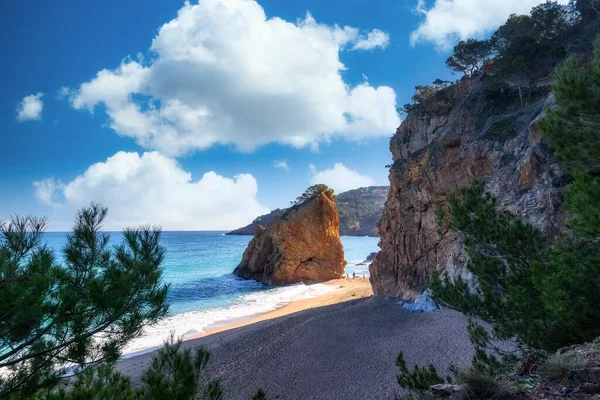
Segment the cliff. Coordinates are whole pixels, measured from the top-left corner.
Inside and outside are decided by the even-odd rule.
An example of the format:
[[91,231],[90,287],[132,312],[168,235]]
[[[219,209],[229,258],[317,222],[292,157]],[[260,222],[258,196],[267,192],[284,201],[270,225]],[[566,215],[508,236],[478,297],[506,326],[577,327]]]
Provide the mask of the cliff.
[[[378,236],[377,224],[382,214],[389,187],[385,186],[372,186],[343,192],[336,196],[336,203],[339,215],[340,236]],[[266,226],[275,218],[284,212],[286,209],[275,209],[269,213],[258,217],[250,224],[227,233],[227,235],[253,235],[259,225]]]
[[380,249],[370,266],[371,282],[375,293],[413,299],[427,287],[430,276],[435,271],[445,274],[470,278],[465,266],[466,255],[463,249],[461,236],[451,231],[440,238],[435,208],[445,200],[448,193],[470,184],[474,178],[485,179],[487,190],[498,198],[498,205],[505,210],[521,216],[551,237],[558,232],[564,218],[561,193],[564,175],[549,148],[542,141],[535,122],[551,99],[542,89],[530,95],[529,107],[520,108],[518,95],[508,89],[492,89],[484,84],[485,78],[465,79],[441,92],[425,105],[410,112],[391,140],[390,147],[394,161],[389,176],[391,186],[378,229],[380,234]]
[[340,235],[345,236],[378,236],[377,224],[382,214],[389,187],[385,186],[372,186],[343,192],[336,196],[336,201],[338,209],[340,221]]
[[309,200],[290,208],[272,220],[266,228],[258,226],[253,238],[245,251],[241,262],[234,270],[235,275],[248,279],[254,279],[269,284],[289,284],[301,282],[309,283],[320,282],[343,277],[345,264],[343,247],[339,235],[339,219],[333,193],[324,192]]
[[279,208],[274,210],[267,214],[262,215],[254,219],[253,222],[243,227],[234,230],[230,232],[226,233],[226,235],[254,235],[254,234],[259,226],[266,226],[274,219],[278,216],[282,214],[285,210]]

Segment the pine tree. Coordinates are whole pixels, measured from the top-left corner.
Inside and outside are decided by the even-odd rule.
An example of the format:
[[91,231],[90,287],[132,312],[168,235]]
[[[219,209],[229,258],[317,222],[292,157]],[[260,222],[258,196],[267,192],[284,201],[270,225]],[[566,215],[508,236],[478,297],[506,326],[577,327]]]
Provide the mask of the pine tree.
[[567,225],[568,231],[550,254],[547,273],[539,282],[543,289],[547,312],[561,324],[564,341],[583,342],[600,335],[600,107],[600,36],[596,39],[594,56],[589,63],[574,57],[556,70],[553,88],[556,98],[557,108],[549,109],[547,116],[540,125],[546,139],[550,144],[558,157],[573,173],[573,182],[565,192],[566,206],[570,216]]
[[161,230],[146,228],[124,230],[123,243],[113,249],[108,248],[109,235],[100,231],[107,209],[94,204],[77,212],[73,233],[67,236],[67,243],[63,251],[64,263],[58,264],[53,252],[41,243],[46,223],[44,219],[16,217],[0,226],[0,366],[6,370],[0,375],[0,397],[14,395],[27,398],[42,389],[54,387],[68,368],[74,367],[79,373],[100,363],[116,361],[126,343],[140,334],[143,326],[156,321],[166,314],[168,307],[166,301],[168,286],[162,283],[162,265],[165,251],[159,244]]

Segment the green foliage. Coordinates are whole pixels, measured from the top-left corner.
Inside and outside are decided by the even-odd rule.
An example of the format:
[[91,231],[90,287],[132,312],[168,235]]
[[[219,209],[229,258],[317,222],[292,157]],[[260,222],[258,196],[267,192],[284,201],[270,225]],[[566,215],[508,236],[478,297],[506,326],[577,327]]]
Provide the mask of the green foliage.
[[53,253],[41,243],[46,220],[31,218],[15,218],[0,226],[0,329],[2,341],[0,345],[0,366],[8,371],[0,377],[0,397],[15,394],[25,397],[30,396],[41,389],[56,386],[67,367],[76,366],[80,371],[103,362],[115,361],[126,343],[139,335],[144,324],[155,322],[167,312],[166,296],[168,288],[161,280],[164,250],[159,244],[160,230],[147,228],[124,230],[123,243],[110,251],[108,247],[109,235],[99,231],[108,209],[93,204],[77,213],[73,233],[67,236],[67,243],[63,251],[64,265],[57,264]]
[[408,370],[402,351],[400,352],[396,360],[396,364],[401,371],[397,377],[398,384],[402,387],[410,390],[419,391],[427,391],[432,385],[444,383],[444,379],[439,376],[433,364],[431,364],[427,367],[423,368],[418,365],[415,365],[413,371]]
[[434,97],[441,91],[449,87],[451,82],[438,79],[436,79],[432,85],[417,85],[415,88],[415,92],[412,98],[412,103],[406,104],[401,108],[397,110],[402,113],[407,113],[422,105]]
[[[501,339],[507,339],[517,335],[525,345],[537,348],[551,346],[546,342],[547,338],[543,331],[544,314],[539,290],[532,275],[536,265],[542,264],[547,256],[548,247],[545,238],[538,230],[507,213],[498,211],[496,207],[496,200],[484,190],[484,183],[479,181],[470,186],[448,196],[449,214],[448,227],[463,233],[469,258],[467,267],[477,279],[478,284],[474,289],[460,278],[452,281],[447,277],[434,277],[431,286],[434,295],[439,302],[469,315],[476,316],[493,325],[495,336]],[[472,328],[471,337],[477,348],[486,349],[491,345],[490,337],[483,330]]]
[[462,72],[467,76],[471,76],[482,67],[484,63],[492,53],[492,47],[490,42],[473,39],[468,39],[467,41],[461,40],[454,48],[453,55],[446,60],[446,65],[451,69],[458,72]]
[[511,119],[503,119],[505,120],[498,121],[491,125],[485,134],[483,138],[503,142],[509,140],[513,138],[518,134],[517,129],[515,121]]
[[574,20],[573,14],[569,7],[553,1],[548,1],[533,8],[530,15],[511,15],[505,23],[492,35],[491,43],[494,50],[498,55],[495,62],[499,76],[508,79],[514,84],[521,86],[531,86],[537,78],[542,78],[559,62],[564,58],[565,52],[561,45]]
[[596,41],[595,58],[586,66],[572,58],[557,70],[553,87],[556,94],[557,108],[548,110],[548,115],[540,124],[545,137],[554,149],[558,158],[573,170],[573,182],[565,192],[566,208],[571,213],[567,225],[569,232],[557,244],[550,255],[547,274],[541,278],[539,283],[544,289],[544,299],[548,313],[560,322],[565,341],[588,341],[600,335],[600,231],[600,178],[597,174],[600,166],[600,83],[600,35]]
[[255,394],[253,395],[252,400],[266,400],[267,398],[266,394],[263,390],[262,388],[259,388]]
[[140,390],[143,398],[162,400],[171,400],[206,399],[217,400],[222,397],[222,390],[218,381],[210,381],[204,388],[198,384],[202,377],[202,373],[209,359],[209,352],[201,347],[182,349],[182,341],[176,341],[172,337],[153,359],[149,369],[142,376],[142,386]]
[[108,364],[104,364],[95,368],[88,368],[77,377],[72,385],[49,390],[45,393],[34,396],[35,399],[44,400],[135,400],[140,398],[133,388],[129,377],[125,376],[114,370],[112,365]]
[[[588,173],[597,169],[600,158],[600,123],[598,106],[600,98],[600,46],[598,44],[594,60],[583,71],[580,63],[570,60],[557,70],[554,87],[558,108],[548,111],[548,116],[540,124],[545,136],[556,151],[558,158],[575,170],[573,183],[565,191],[566,207],[570,214],[567,224],[569,231],[551,248],[540,232],[511,215],[496,210],[494,199],[484,191],[481,181],[449,197],[450,227],[464,234],[469,260],[467,267],[477,277],[477,288],[471,288],[460,279],[434,278],[432,285],[433,294],[441,302],[492,324],[496,338],[505,339],[515,336],[524,345],[531,348],[552,350],[565,345],[591,340],[600,334],[600,196],[600,178]],[[486,349],[492,339],[481,329],[475,329],[470,336],[477,348]],[[480,364],[491,363],[486,358]]]
[[600,0],[576,0],[576,7],[577,11],[581,14],[583,21],[589,21],[595,19],[600,19]]
[[548,116],[539,124],[546,138],[551,145],[559,160],[565,163],[572,169],[588,171],[600,166],[600,116],[598,108],[600,101],[600,36],[595,43],[595,55],[591,62],[587,64],[576,58],[571,58],[555,71],[553,89],[558,107],[554,109],[547,110]]
[[222,398],[223,392],[218,381],[204,382],[202,374],[209,358],[209,353],[202,347],[183,349],[181,341],[176,341],[172,338],[165,343],[165,347],[158,351],[152,360],[150,368],[144,372],[139,385],[134,386],[129,378],[114,370],[109,363],[95,368],[88,369],[78,376],[74,383],[66,387],[48,391],[37,398],[41,400],[141,400],[149,399],[156,400],[218,400]]
[[304,193],[299,196],[295,200],[291,202],[292,206],[298,205],[310,200],[322,193],[327,192],[333,195],[334,190],[330,188],[324,184],[316,184],[306,189]]
[[340,224],[340,234],[343,235],[350,233],[356,229],[371,227],[375,227],[382,214],[385,199],[388,187],[369,187],[367,188],[361,188],[341,193],[336,196],[336,200]]

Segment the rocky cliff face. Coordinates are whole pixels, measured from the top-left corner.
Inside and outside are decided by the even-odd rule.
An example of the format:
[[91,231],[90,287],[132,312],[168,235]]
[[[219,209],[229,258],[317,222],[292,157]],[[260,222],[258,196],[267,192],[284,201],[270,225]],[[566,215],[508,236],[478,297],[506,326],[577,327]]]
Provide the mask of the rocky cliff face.
[[542,142],[540,133],[536,126],[536,120],[543,111],[549,96],[540,96],[540,100],[523,109],[515,105],[518,101],[506,104],[509,94],[493,97],[477,79],[463,81],[448,89],[444,101],[434,102],[427,107],[410,113],[392,138],[390,146],[394,162],[389,175],[391,185],[384,212],[378,227],[380,235],[380,249],[370,267],[371,281],[375,293],[413,299],[427,287],[430,275],[435,271],[469,279],[465,266],[465,255],[460,235],[451,232],[440,238],[435,210],[438,203],[444,202],[447,194],[471,183],[474,178],[486,179],[487,190],[497,197],[499,206],[522,217],[551,236],[556,234],[564,217],[562,206],[561,187],[564,183],[564,175],[548,147]]
[[233,273],[247,279],[253,279],[275,285],[303,282],[308,283],[320,282],[343,277],[345,263],[343,247],[339,235],[339,220],[335,203],[332,195],[326,192],[300,205],[291,208],[272,220],[266,228],[258,226],[254,236],[243,255],[243,259]]

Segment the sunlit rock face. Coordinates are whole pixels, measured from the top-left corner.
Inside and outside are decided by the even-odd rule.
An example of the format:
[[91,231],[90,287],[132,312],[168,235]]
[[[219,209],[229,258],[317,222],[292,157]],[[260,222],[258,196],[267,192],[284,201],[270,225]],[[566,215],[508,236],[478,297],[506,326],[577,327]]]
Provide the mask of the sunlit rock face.
[[325,192],[300,205],[292,207],[269,223],[266,228],[259,225],[244,254],[242,260],[234,271],[235,275],[248,279],[252,279],[274,285],[290,284],[300,282],[309,283],[322,282],[343,277],[345,264],[343,247],[339,235],[339,219],[333,194]]

